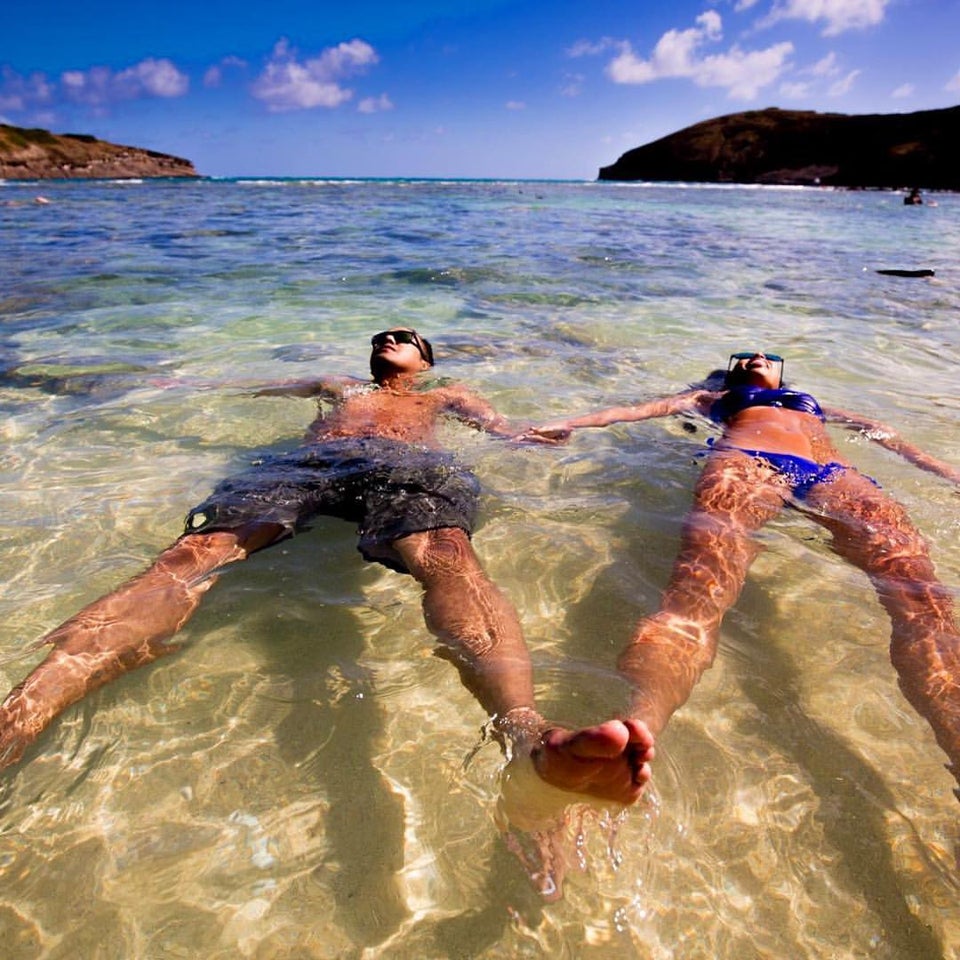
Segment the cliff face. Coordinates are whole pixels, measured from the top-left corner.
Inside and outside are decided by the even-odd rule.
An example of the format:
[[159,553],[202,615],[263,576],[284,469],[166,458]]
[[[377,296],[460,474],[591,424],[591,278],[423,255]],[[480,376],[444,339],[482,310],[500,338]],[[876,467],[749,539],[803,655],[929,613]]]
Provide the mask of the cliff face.
[[199,176],[190,161],[165,154],[139,148],[112,144],[87,135],[75,134],[56,135],[41,129],[27,129],[0,124],[0,179],[102,178],[121,179],[153,177],[194,177]]
[[733,114],[700,123],[624,154],[613,164],[600,169],[599,180],[632,180],[791,184],[817,184],[853,187],[891,187],[918,186],[936,189],[960,190],[960,107],[904,114],[878,115],[847,115],[770,109]]

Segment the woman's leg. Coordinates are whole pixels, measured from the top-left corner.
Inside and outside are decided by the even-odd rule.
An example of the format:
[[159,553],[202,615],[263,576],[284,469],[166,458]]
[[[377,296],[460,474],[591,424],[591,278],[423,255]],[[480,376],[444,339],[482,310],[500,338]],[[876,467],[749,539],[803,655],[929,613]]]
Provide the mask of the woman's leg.
[[680,549],[658,611],[642,621],[618,661],[619,670],[633,686],[629,715],[644,721],[656,736],[665,726],[673,712],[686,701],[703,672],[714,662],[722,616],[739,596],[749,568],[759,549],[752,535],[783,508],[785,489],[773,468],[753,457],[734,452],[712,453],[695,489],[693,508],[684,522]]
[[166,641],[185,624],[216,579],[213,571],[275,541],[284,529],[276,524],[252,524],[238,530],[185,535],[161,554],[150,568],[79,612],[40,640],[54,649],[0,704],[0,767],[17,761],[24,750],[64,709],[115,678],[177,649]]
[[937,579],[927,543],[913,525],[902,505],[882,493],[875,485],[852,469],[834,481],[816,486],[806,498],[815,519],[832,532],[834,552],[862,569],[870,578],[892,622],[890,654],[903,693],[915,709],[931,724],[938,742],[950,759],[950,770],[960,783],[960,638],[950,594]]

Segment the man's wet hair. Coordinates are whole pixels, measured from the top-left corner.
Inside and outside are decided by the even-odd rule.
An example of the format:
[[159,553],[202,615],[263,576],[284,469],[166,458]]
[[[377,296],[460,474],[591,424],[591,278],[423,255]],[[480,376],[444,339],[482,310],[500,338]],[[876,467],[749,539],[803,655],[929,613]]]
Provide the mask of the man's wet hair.
[[433,349],[432,344],[418,333],[417,335],[418,339],[422,346],[422,355],[431,367],[435,364]]

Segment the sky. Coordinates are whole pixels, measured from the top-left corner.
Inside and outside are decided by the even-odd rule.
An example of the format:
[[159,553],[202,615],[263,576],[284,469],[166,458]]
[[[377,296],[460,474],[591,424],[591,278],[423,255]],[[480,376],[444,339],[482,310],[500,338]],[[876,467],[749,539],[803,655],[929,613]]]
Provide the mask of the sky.
[[205,176],[517,178],[590,180],[626,151],[713,116],[769,107],[839,113],[901,113],[960,104],[960,0],[387,0],[311,0],[124,0],[35,0],[7,5],[0,29],[0,123],[83,134],[185,157]]

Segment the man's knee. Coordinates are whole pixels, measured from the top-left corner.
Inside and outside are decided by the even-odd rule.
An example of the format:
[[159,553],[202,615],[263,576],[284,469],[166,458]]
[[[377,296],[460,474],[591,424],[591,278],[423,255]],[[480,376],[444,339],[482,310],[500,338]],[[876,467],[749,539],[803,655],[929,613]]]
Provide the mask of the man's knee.
[[394,547],[404,560],[408,568],[416,577],[445,576],[456,575],[479,566],[468,536],[464,531],[458,528],[442,528],[409,535],[395,542]]
[[216,530],[207,532],[188,532],[182,535],[170,549],[177,554],[190,553],[198,562],[205,558],[220,558],[220,562],[227,562],[244,558],[257,551],[264,548],[289,535],[288,531],[281,524],[263,521],[253,521],[233,529]]

